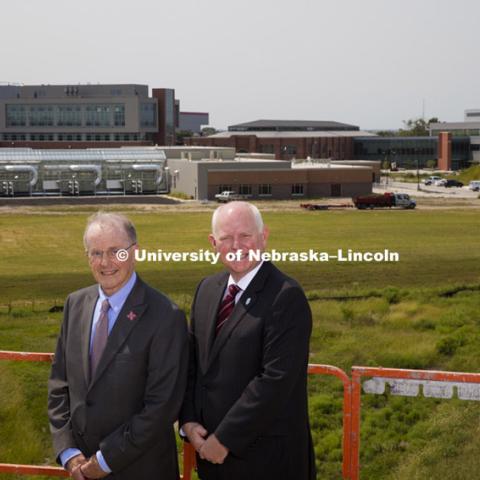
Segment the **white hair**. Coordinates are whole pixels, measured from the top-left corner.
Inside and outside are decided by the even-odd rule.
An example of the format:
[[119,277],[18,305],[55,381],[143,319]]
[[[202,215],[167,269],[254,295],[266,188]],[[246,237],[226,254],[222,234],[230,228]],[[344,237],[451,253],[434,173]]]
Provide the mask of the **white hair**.
[[125,232],[130,242],[135,244],[137,241],[137,236],[135,227],[131,221],[124,215],[116,213],[112,213],[103,211],[99,211],[88,218],[83,238],[85,248],[87,248],[87,238],[90,228],[95,225],[99,225],[112,226],[116,228],[119,228]]
[[212,224],[211,222],[212,233],[215,235],[219,215],[223,212],[236,207],[240,207],[248,210],[252,216],[254,220],[256,226],[259,233],[263,232],[264,228],[263,220],[260,212],[256,206],[250,203],[241,201],[235,201],[220,206],[216,208],[212,216]]

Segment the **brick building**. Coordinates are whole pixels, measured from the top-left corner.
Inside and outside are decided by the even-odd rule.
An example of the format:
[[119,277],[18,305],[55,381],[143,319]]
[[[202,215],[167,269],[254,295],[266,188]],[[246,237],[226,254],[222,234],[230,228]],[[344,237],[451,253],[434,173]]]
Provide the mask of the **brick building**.
[[251,122],[230,126],[227,132],[222,132],[206,137],[191,137],[186,140],[186,145],[197,146],[222,146],[235,148],[238,153],[254,153],[273,154],[277,160],[288,160],[296,158],[328,158],[341,160],[353,158],[353,137],[372,135],[367,132],[361,132],[357,126],[336,122],[322,121],[259,120]]

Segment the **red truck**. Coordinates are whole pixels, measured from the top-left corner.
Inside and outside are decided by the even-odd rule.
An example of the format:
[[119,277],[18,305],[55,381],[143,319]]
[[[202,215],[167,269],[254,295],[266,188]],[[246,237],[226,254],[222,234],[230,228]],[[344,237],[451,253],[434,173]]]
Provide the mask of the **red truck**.
[[397,207],[405,209],[413,209],[416,207],[416,203],[408,194],[394,193],[387,192],[383,194],[373,194],[355,197],[352,199],[355,207],[359,209],[387,208]]

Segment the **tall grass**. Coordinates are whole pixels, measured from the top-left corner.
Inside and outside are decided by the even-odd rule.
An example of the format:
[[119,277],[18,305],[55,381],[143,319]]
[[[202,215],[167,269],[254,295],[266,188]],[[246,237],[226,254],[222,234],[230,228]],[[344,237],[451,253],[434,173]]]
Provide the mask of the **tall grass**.
[[[435,212],[266,212],[265,218],[272,232],[270,247],[290,251],[313,249],[332,252],[339,248],[362,250],[399,250],[402,259],[397,264],[343,264],[335,262],[298,264],[279,264],[281,268],[299,280],[306,289],[314,317],[310,362],[337,365],[348,373],[352,365],[364,365],[407,368],[480,371],[480,283],[478,271],[480,226],[475,212],[459,210]],[[62,313],[49,313],[49,307],[62,303],[66,293],[92,283],[83,252],[81,241],[86,212],[77,214],[17,215],[0,215],[0,244],[3,254],[0,266],[0,350],[53,351]],[[476,450],[480,446],[476,419],[480,413],[478,403],[364,394],[362,400],[361,464],[363,478],[404,480],[418,478],[465,479],[478,470]],[[46,384],[48,365],[12,363],[0,363],[0,462],[48,464],[53,461],[46,415]],[[338,380],[325,377],[310,377],[309,384],[311,418],[319,479],[341,479],[341,457],[342,387]],[[142,246],[153,249],[189,251],[207,247],[209,215],[204,213],[133,214]],[[204,276],[219,270],[220,266],[201,264],[160,264],[139,264],[141,276],[167,293],[188,312],[196,283]]]

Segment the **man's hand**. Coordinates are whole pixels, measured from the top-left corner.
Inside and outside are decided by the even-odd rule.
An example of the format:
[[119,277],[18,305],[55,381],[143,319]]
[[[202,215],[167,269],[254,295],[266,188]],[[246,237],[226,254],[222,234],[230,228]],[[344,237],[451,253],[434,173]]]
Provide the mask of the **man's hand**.
[[201,458],[215,464],[222,464],[230,451],[224,445],[220,443],[216,436],[213,434],[209,436],[200,449],[199,454]]
[[80,468],[81,472],[85,478],[90,479],[99,479],[105,477],[110,474],[101,469],[95,454],[89,458],[88,462],[84,463]]
[[196,422],[186,422],[182,427],[183,431],[188,438],[189,442],[190,442],[197,452],[200,452],[201,447],[205,442],[205,438],[208,432],[202,425]]
[[69,460],[65,466],[66,469],[75,480],[84,480],[85,478],[80,470],[80,466],[87,462],[87,460],[83,454],[80,454],[73,457]]

